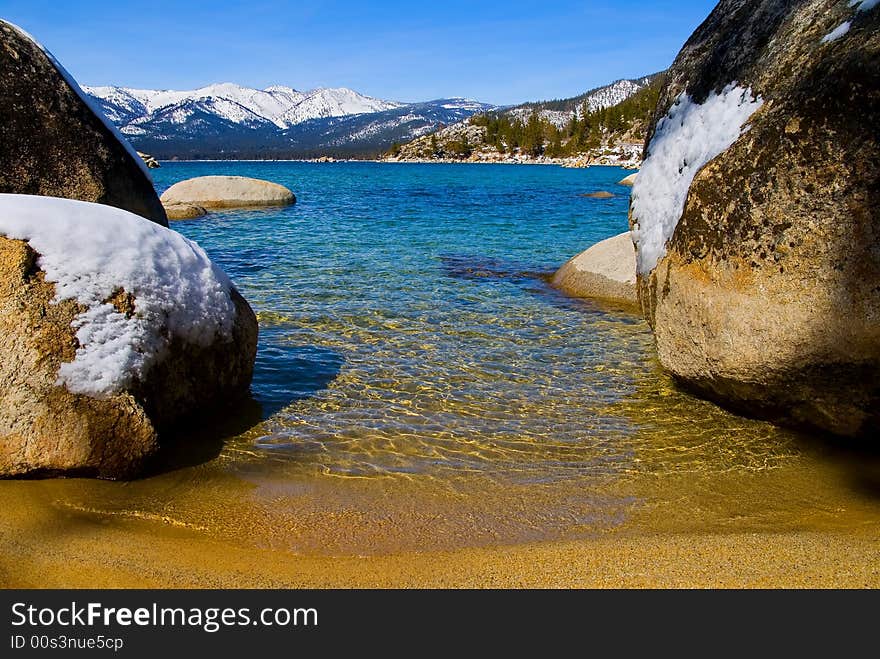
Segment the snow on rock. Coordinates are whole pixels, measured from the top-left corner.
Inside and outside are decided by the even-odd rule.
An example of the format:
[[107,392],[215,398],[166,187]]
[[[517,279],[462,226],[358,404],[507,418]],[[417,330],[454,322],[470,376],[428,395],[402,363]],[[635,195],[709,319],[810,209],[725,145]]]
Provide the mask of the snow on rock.
[[102,122],[105,126],[118,140],[141,169],[150,182],[152,178],[148,169],[141,159],[137,155],[134,149],[114,123],[107,118],[102,110],[96,103],[93,97],[83,91],[73,77],[44,46],[25,30],[7,21],[7,23],[21,35],[31,41],[42,50],[58,72],[79,97]]
[[[46,280],[55,284],[56,303],[71,298],[87,308],[72,322],[79,344],[74,361],[60,366],[57,383],[72,392],[100,398],[120,391],[142,376],[163,356],[172,338],[205,348],[220,337],[230,338],[236,316],[231,296],[232,284],[223,271],[212,263],[200,246],[179,234],[126,211],[103,205],[52,197],[0,194],[0,235],[25,241],[39,254],[38,266],[45,272]],[[134,313],[122,313],[110,300],[124,291],[134,299]]]
[[635,182],[632,194],[633,238],[638,250],[638,273],[647,275],[666,253],[666,244],[671,237],[683,212],[691,183],[701,168],[732,145],[744,131],[744,126],[753,113],[763,105],[763,99],[753,97],[751,88],[742,88],[732,81],[719,94],[712,92],[703,104],[696,103],[683,91],[666,115],[657,125],[655,133],[648,147],[648,155]]
[[846,21],[827,34],[822,37],[821,42],[823,43],[832,42],[848,33],[851,27],[851,21]]
[[[821,38],[821,43],[826,43],[835,41],[848,33],[852,26],[852,20],[848,20],[840,24],[833,30]],[[870,10],[880,4],[880,0],[850,0],[847,6],[856,8],[856,14]]]

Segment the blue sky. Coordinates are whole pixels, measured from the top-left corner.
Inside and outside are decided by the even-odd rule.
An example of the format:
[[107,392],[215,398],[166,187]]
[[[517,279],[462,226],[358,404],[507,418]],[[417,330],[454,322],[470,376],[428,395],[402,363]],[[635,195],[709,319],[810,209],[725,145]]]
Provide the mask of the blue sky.
[[0,16],[25,28],[48,47],[81,84],[110,84],[148,88],[188,89],[215,82],[229,81],[256,87],[282,83],[302,90],[322,86],[345,86],[373,96],[410,101],[462,95],[499,104],[572,96],[619,78],[638,76],[666,68],[692,31],[712,10],[716,0],[677,0],[508,2],[446,0],[442,2],[303,1],[299,2],[215,0],[211,2],[154,0],[102,2],[91,0],[0,0]]

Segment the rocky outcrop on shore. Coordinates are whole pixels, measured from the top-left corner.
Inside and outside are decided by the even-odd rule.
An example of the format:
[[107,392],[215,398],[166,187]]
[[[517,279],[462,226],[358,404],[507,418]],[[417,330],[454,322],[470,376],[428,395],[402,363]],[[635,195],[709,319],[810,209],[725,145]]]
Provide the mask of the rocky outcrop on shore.
[[151,155],[138,151],[137,150],[137,155],[141,158],[148,168],[149,169],[155,169],[160,167],[159,162]]
[[489,145],[483,144],[485,133],[484,127],[460,123],[442,129],[430,135],[424,136],[398,148],[396,152],[383,158],[387,162],[491,163],[512,164],[553,164],[571,168],[586,168],[592,166],[614,166],[628,168],[637,168],[641,162],[643,142],[612,139],[593,149],[569,156],[534,155],[518,149],[503,152]]
[[0,193],[16,193],[62,197],[105,204],[128,210],[167,227],[165,212],[156,195],[144,163],[102,115],[91,108],[78,85],[48,53],[28,35],[9,23],[0,20],[0,161]]
[[645,162],[632,192],[631,221],[638,250],[639,294],[643,310],[654,331],[661,363],[692,390],[749,414],[848,436],[875,435],[880,429],[880,183],[880,145],[876,132],[880,114],[880,10],[874,2],[828,2],[824,0],[723,0],[683,47],[668,74],[649,134]]
[[240,176],[203,176],[182,181],[172,186],[161,195],[161,201],[167,207],[177,204],[182,204],[200,207],[205,209],[272,206],[281,206],[293,204],[296,200],[295,196],[288,188],[272,182]]
[[158,448],[161,434],[189,415],[245,394],[249,387],[256,351],[257,321],[248,304],[199,247],[173,231],[117,208],[63,199],[20,195],[0,195],[0,476],[67,473],[114,478],[132,477]]
[[569,295],[582,298],[598,298],[633,306],[638,304],[636,284],[636,258],[630,232],[625,232],[596,244],[571,259],[556,272],[551,281],[552,285]]

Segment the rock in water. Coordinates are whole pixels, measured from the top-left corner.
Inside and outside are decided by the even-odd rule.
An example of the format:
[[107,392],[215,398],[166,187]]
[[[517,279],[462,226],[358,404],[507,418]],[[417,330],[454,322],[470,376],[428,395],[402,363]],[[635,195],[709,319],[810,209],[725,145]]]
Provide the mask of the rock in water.
[[100,112],[92,109],[76,83],[52,57],[28,35],[9,23],[0,20],[0,167],[0,193],[17,193],[63,197],[101,203],[128,210],[167,227],[166,217],[143,162],[118,132]]
[[830,3],[823,0],[723,0],[684,46],[668,73],[649,134],[644,163],[632,192],[630,218],[638,253],[640,303],[655,333],[660,360],[679,380],[707,396],[749,414],[853,437],[880,431],[880,150],[876,133],[880,117],[880,9],[876,2]]
[[131,477],[157,448],[162,434],[185,416],[241,396],[250,384],[256,350],[257,324],[254,313],[223,272],[211,262],[200,247],[171,230],[127,212],[104,205],[47,197],[0,194],[0,476],[51,473],[79,473],[111,478]]
[[630,232],[625,232],[596,244],[580,254],[572,258],[557,271],[552,280],[553,286],[574,297],[605,299],[629,305],[638,305],[636,285],[636,259]]
[[203,176],[182,181],[172,186],[161,195],[161,200],[164,205],[181,204],[190,204],[209,209],[214,208],[226,208],[272,206],[282,206],[295,203],[296,199],[293,193],[286,187],[272,182],[240,176]]
[[638,172],[636,172],[627,176],[618,182],[619,185],[629,186],[633,186],[638,176]]
[[605,191],[595,191],[597,192],[586,193],[579,195],[586,198],[601,199],[610,199],[615,197],[615,194]]
[[208,214],[205,208],[191,204],[176,203],[164,205],[165,211],[169,221],[194,219]]

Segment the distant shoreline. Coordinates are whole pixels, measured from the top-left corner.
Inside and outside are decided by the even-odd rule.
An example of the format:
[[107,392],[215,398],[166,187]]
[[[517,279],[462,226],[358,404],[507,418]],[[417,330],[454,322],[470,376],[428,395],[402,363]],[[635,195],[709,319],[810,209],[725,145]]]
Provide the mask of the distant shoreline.
[[289,162],[321,164],[357,163],[396,164],[447,164],[470,165],[526,165],[533,166],[537,165],[584,169],[596,167],[605,167],[636,171],[637,167],[612,164],[593,164],[583,167],[566,167],[565,163],[561,162],[531,161],[475,161],[444,159],[405,160],[365,159],[337,159],[330,161],[324,161],[317,159],[178,159],[172,160],[156,159],[160,164],[173,163],[238,163],[242,162],[259,163],[276,163]]

